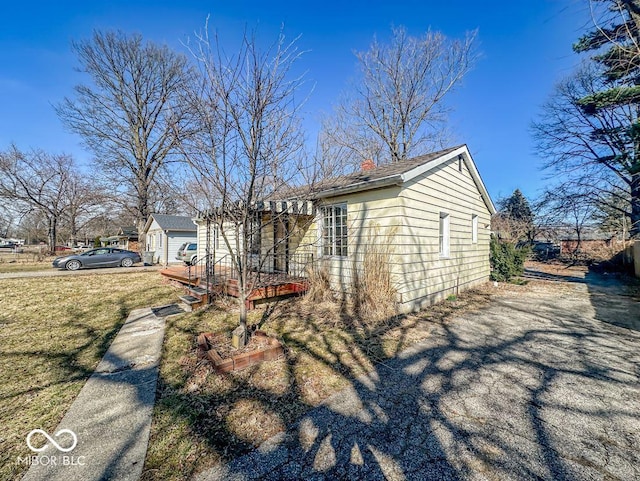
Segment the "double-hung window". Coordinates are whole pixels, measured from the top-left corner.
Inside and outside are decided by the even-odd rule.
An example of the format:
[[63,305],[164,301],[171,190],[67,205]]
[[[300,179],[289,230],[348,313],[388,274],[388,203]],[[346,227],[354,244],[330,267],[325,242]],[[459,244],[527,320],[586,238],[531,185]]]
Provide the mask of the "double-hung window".
[[447,258],[450,256],[450,217],[448,213],[442,212],[441,211],[439,219],[439,251],[440,257]]
[[336,256],[347,257],[347,204],[340,204],[338,205],[326,206],[321,208],[322,220],[322,254],[325,256]]

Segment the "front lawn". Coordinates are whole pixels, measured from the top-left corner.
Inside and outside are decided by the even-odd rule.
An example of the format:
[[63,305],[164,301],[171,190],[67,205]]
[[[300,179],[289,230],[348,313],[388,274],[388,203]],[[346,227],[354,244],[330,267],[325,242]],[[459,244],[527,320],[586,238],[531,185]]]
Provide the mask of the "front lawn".
[[491,295],[481,290],[466,293],[432,307],[419,314],[387,320],[376,328],[360,324],[348,316],[332,303],[314,303],[301,299],[287,300],[272,310],[262,308],[252,312],[250,322],[283,341],[285,348],[285,358],[224,375],[214,373],[207,361],[199,361],[196,356],[196,336],[203,332],[231,331],[236,325],[237,314],[232,303],[208,311],[185,314],[168,319],[158,388],[149,447],[142,476],[142,480],[180,480],[187,479],[211,466],[244,454],[287,427],[332,394],[350,385],[355,377],[372,369],[374,365],[394,356],[407,347],[429,336],[434,322],[445,322],[450,316],[485,305]]
[[44,256],[37,252],[25,252],[15,253],[5,250],[0,250],[0,273],[25,272],[38,271],[51,269],[54,256]]
[[164,284],[157,272],[111,274],[13,279],[0,280],[0,436],[0,479],[19,479],[26,469],[17,463],[17,456],[25,457],[31,453],[25,443],[25,437],[32,429],[41,428],[50,433],[55,428],[96,366],[132,309],[165,304],[174,301],[177,295],[175,288]]

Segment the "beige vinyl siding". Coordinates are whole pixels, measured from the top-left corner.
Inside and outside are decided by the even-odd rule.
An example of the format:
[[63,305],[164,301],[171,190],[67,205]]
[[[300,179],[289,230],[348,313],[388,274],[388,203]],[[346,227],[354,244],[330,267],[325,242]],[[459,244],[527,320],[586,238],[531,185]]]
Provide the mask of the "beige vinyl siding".
[[[394,230],[400,231],[402,224],[402,220],[399,215],[398,195],[401,189],[395,186],[388,188],[368,191],[327,199],[318,205],[315,221],[308,226],[296,252],[312,252],[317,265],[325,269],[329,272],[332,284],[335,289],[345,292],[351,292],[353,279],[353,269],[361,264],[363,253],[376,241],[376,232],[383,237]],[[323,256],[321,248],[321,229],[317,224],[322,221],[322,206],[329,206],[347,204],[347,247],[348,253],[347,257],[331,256]],[[400,267],[401,261],[397,253],[392,256],[392,271],[395,279],[401,271]]]
[[[199,221],[197,223],[197,240],[198,246],[197,250],[199,259],[203,259],[206,255],[206,242],[207,238],[206,229],[206,223]],[[229,253],[222,236],[220,236],[219,243],[215,248],[215,257],[216,261],[223,257],[225,255]],[[211,253],[213,253],[214,247],[214,224],[210,224],[211,232],[211,245],[209,249]],[[227,236],[232,244],[232,247],[235,237],[231,233],[231,226],[228,226]]]
[[[302,253],[306,252],[315,253],[315,237],[309,239],[309,234],[314,231],[309,228],[312,223],[315,229],[312,216],[300,216],[289,215],[289,224],[292,231],[289,240],[289,253]],[[261,256],[263,257],[273,252],[273,225],[270,214],[266,213],[263,217],[262,221],[261,236]],[[198,233],[198,258],[205,256],[206,248],[206,223],[198,223],[197,235]],[[221,235],[218,244],[215,250],[215,255],[216,261],[229,253],[229,251]],[[232,224],[225,225],[227,238],[231,245],[232,250],[235,250],[235,237]],[[213,243],[214,239],[213,225],[212,223],[211,241]],[[210,251],[214,250],[212,244]],[[264,269],[269,266],[263,265]]]
[[[402,252],[404,261],[398,287],[403,310],[408,311],[431,303],[488,279],[489,273],[489,257],[490,213],[475,184],[465,163],[460,173],[457,160],[453,159],[404,185],[400,197],[400,210],[405,222],[402,231],[397,237],[397,247]],[[450,245],[448,259],[439,255],[439,220],[441,211],[449,215]],[[472,219],[474,215],[478,216],[478,243],[472,243]]]

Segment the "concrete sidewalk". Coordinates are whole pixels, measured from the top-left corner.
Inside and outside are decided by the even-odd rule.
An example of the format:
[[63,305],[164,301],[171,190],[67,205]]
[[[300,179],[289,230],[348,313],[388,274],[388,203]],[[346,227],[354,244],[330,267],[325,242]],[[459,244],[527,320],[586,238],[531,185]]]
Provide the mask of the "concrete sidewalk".
[[[177,306],[167,306],[163,308],[146,308],[132,311],[94,373],[87,382],[55,431],[47,434],[63,449],[57,449],[50,441],[42,452],[33,453],[31,467],[23,479],[27,481],[44,481],[137,480],[142,472],[147,448],[165,325],[165,316],[181,312]],[[44,443],[42,434],[34,435],[32,443],[36,449]],[[77,438],[77,444],[73,449],[73,435],[67,432],[56,436],[63,429],[71,430]]]

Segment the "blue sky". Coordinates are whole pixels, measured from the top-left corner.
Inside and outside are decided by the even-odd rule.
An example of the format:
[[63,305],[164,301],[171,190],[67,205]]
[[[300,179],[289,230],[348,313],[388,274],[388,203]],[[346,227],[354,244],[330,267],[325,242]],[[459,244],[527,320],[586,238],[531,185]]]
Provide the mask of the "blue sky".
[[467,143],[494,201],[519,188],[530,198],[544,185],[545,174],[539,170],[541,160],[535,156],[529,126],[557,82],[572,71],[580,60],[570,47],[589,25],[588,0],[434,1],[356,1],[290,2],[277,0],[263,1],[181,1],[119,0],[5,2],[0,20],[0,150],[15,142],[21,149],[40,148],[53,152],[71,153],[81,162],[91,162],[91,154],[83,150],[78,137],[65,131],[52,108],[82,80],[70,47],[71,40],[88,38],[94,29],[118,29],[142,34],[144,38],[169,45],[177,50],[184,50],[181,43],[202,27],[210,14],[210,26],[218,29],[223,38],[237,42],[244,28],[257,27],[261,38],[273,40],[283,22],[287,36],[301,35],[298,46],[307,52],[300,62],[314,88],[305,110],[311,139],[321,111],[329,111],[355,70],[353,51],[366,49],[375,34],[380,39],[388,38],[391,25],[405,25],[411,35],[419,35],[430,28],[451,37],[463,37],[466,31],[477,29],[481,58],[460,89],[448,100],[452,107],[451,128],[455,135],[455,143]]

